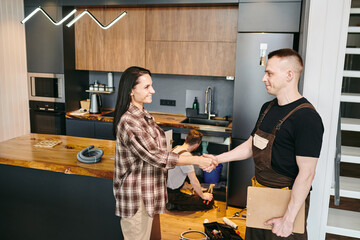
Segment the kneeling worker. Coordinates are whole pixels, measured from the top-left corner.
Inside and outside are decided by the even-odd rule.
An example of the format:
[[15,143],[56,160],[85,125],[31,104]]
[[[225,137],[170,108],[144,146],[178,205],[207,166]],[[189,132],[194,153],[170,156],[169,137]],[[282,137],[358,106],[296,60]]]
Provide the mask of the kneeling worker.
[[[213,195],[210,193],[203,193],[199,182],[196,176],[194,166],[192,165],[185,165],[183,166],[176,166],[175,168],[168,170],[167,188],[168,194],[168,203],[166,206],[168,210],[196,211],[197,210],[211,209],[214,203],[213,199]],[[172,151],[181,155],[191,155],[191,152],[195,150],[200,146],[202,139],[203,134],[195,130],[190,130],[187,135],[184,144],[176,146]],[[186,177],[188,177],[193,188],[196,194],[189,195],[180,191],[185,182]]]

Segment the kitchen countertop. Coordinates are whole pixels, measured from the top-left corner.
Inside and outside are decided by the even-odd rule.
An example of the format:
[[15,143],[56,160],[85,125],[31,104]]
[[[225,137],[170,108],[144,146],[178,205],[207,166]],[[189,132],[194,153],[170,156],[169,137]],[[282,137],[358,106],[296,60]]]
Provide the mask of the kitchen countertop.
[[[172,128],[189,129],[193,129],[206,132],[213,132],[224,133],[230,136],[232,131],[232,122],[226,127],[207,125],[202,124],[184,123],[180,123],[187,118],[184,114],[167,113],[159,112],[150,112],[153,117],[154,117],[155,121],[159,126],[164,127]],[[113,109],[104,109],[100,114],[92,114],[86,113],[79,115],[77,111],[67,112],[66,114],[66,118],[79,119],[93,120],[109,122],[113,122],[113,117],[102,116],[109,113],[113,111]],[[224,120],[224,118],[215,117],[215,119]]]
[[[59,135],[37,134],[28,134],[23,136],[17,137],[6,141],[0,142],[0,164],[11,165],[57,172],[61,172],[67,174],[73,174],[97,177],[101,178],[112,179],[114,170],[115,141],[75,137]],[[94,145],[95,148],[101,148],[104,152],[101,161],[95,164],[90,164],[82,163],[77,160],[77,153],[90,145]],[[34,147],[34,145],[44,140],[50,140],[61,141],[61,143],[51,148]]]

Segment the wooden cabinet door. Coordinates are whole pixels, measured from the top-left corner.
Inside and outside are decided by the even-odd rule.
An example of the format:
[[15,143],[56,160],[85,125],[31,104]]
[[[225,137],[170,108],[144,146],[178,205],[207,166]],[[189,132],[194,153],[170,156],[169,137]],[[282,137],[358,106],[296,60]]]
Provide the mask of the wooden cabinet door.
[[157,41],[147,41],[146,50],[146,67],[154,73],[171,74],[195,75],[214,76],[234,76],[236,52],[236,43],[212,42],[179,42]]
[[176,7],[148,8],[146,14],[146,41],[177,41],[216,42],[236,42],[238,7],[228,6],[226,7]]
[[235,76],[235,70],[236,48],[237,24],[238,7],[229,6],[224,7],[176,7],[148,8],[146,14],[146,67],[155,73],[191,75],[218,76]]
[[[103,69],[105,64],[103,60],[104,58],[104,37],[103,30],[98,26],[96,22],[92,20],[90,16],[86,14],[79,20],[75,24],[75,53],[76,69],[81,70],[93,70],[97,71]],[[101,22],[104,18],[104,8],[92,8],[88,10]],[[78,8],[77,14],[79,14],[85,9]]]
[[145,8],[108,8],[106,11],[106,22],[110,23],[114,19],[125,10],[129,14],[127,14],[110,28],[104,31],[104,56],[105,54],[104,62],[105,64],[104,71],[111,71],[122,72],[129,67],[136,66],[145,67]]
[[[122,72],[127,68],[134,65],[141,66],[145,66],[145,8],[88,8],[89,11],[105,26],[112,22],[118,16],[124,11],[127,11],[127,14],[110,28],[105,30],[99,26],[87,14],[75,23],[75,43],[76,69],[81,70],[106,71],[113,71]],[[81,13],[84,9],[79,8],[77,12]]]

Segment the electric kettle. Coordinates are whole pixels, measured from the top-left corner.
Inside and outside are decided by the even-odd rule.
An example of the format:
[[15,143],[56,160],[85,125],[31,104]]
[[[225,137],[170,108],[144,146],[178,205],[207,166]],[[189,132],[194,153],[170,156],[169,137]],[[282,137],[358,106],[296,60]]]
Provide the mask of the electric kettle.
[[92,114],[97,114],[101,112],[101,105],[102,107],[101,97],[100,95],[96,93],[92,93],[90,99],[90,108],[89,113]]

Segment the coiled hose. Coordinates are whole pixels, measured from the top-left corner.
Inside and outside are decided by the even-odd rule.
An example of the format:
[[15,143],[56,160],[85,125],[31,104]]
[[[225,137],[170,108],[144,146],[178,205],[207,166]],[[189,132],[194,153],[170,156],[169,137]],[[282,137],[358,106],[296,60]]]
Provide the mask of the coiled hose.
[[94,145],[92,145],[82,150],[77,154],[77,158],[80,162],[87,163],[96,163],[100,161],[104,153],[102,149],[100,149],[94,148]]

